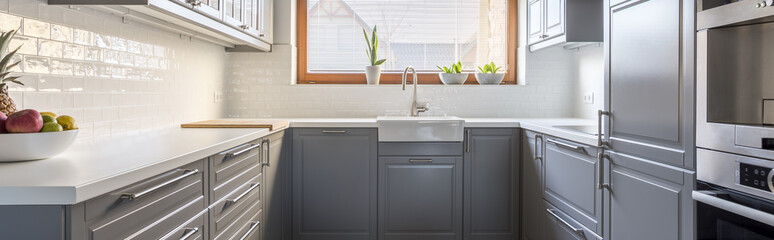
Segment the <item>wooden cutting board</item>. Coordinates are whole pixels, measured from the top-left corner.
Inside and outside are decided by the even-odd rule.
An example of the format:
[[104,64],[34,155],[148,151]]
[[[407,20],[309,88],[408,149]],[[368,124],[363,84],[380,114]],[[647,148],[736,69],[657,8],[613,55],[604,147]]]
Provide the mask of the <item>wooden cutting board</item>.
[[181,125],[182,128],[269,128],[271,131],[286,128],[289,126],[289,122],[287,120],[267,119],[217,119],[211,120],[182,124]]

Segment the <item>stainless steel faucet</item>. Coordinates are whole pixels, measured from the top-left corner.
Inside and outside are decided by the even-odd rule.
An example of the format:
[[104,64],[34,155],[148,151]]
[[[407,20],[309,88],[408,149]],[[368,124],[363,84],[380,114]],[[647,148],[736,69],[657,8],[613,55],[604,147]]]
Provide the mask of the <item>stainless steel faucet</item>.
[[404,70],[402,77],[402,90],[406,91],[407,75],[409,70],[411,70],[413,75],[413,99],[411,109],[411,116],[414,117],[418,116],[419,113],[428,111],[428,108],[425,106],[419,106],[417,102],[417,94],[418,80],[416,71],[411,65]]

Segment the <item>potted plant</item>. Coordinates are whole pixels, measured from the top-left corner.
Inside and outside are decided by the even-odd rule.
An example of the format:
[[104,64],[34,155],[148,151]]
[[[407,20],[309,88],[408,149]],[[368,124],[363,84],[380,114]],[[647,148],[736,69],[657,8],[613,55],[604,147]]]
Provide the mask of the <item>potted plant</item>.
[[460,85],[464,84],[467,79],[469,75],[468,73],[462,73],[462,65],[460,61],[455,64],[453,64],[449,67],[445,67],[436,66],[443,72],[439,73],[439,77],[444,85]]
[[363,28],[363,32],[367,45],[367,54],[370,62],[370,66],[366,66],[366,76],[367,84],[372,85],[378,85],[379,83],[381,71],[380,65],[382,65],[387,59],[377,59],[377,54],[379,41],[378,39],[376,26],[374,26],[370,39],[367,33]]
[[505,75],[504,73],[498,73],[501,67],[497,67],[495,63],[491,62],[490,64],[487,64],[482,67],[480,66],[478,67],[478,71],[475,75],[477,82],[481,85],[499,85],[502,81]]
[[12,63],[12,56],[18,51],[21,46],[10,52],[7,52],[11,41],[17,32],[15,29],[7,32],[0,34],[0,112],[6,115],[16,112],[16,105],[8,94],[8,84],[13,83],[21,85],[25,85],[23,83],[17,80],[19,76],[9,76],[11,69],[19,64],[20,62]]

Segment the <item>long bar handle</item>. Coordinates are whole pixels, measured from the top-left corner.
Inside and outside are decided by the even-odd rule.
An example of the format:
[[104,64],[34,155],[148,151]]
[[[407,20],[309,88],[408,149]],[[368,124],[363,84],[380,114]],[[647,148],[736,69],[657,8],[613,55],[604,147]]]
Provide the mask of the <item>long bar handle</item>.
[[546,138],[546,142],[551,143],[563,148],[568,149],[573,151],[584,152],[586,151],[584,147],[582,146],[574,145],[565,143],[548,138],[547,140]]
[[535,137],[534,142],[535,140],[534,152],[535,160],[539,160],[542,161],[543,159],[543,157],[538,154],[538,139],[541,139],[541,143],[543,139],[542,135],[536,134]]
[[431,163],[434,161],[431,159],[410,159],[409,162],[413,163],[418,162],[422,162]]
[[244,149],[237,152],[232,153],[228,153],[227,152],[226,157],[231,158],[235,157],[248,152],[261,146],[260,144],[250,144],[250,147],[248,147]]
[[322,133],[325,134],[332,134],[334,133],[343,134],[348,132],[345,130],[323,130]]
[[471,139],[470,138],[471,130],[465,130],[466,138],[466,143],[465,152],[470,152],[470,143]]
[[604,140],[603,135],[603,128],[602,130],[603,122],[602,117],[606,115],[606,116],[610,116],[611,113],[609,111],[599,110],[598,111],[598,120],[597,137],[598,147],[603,147],[608,143]]
[[599,152],[597,156],[598,157],[597,166],[597,188],[600,189],[606,188],[610,189],[610,185],[606,183],[604,183],[604,164],[605,160],[608,156],[602,152]]
[[242,193],[235,198],[233,199],[228,199],[227,201],[233,204],[237,203],[240,200],[248,194],[255,189],[260,186],[260,183],[253,183],[252,186]]
[[244,240],[248,238],[255,229],[260,225],[260,221],[255,221],[251,223],[251,227],[248,230],[240,239],[240,240]]
[[708,194],[701,191],[692,191],[692,198],[697,201],[719,208],[723,210],[728,211],[753,220],[766,224],[770,226],[774,226],[774,215],[755,209],[742,205],[719,198]]
[[585,231],[581,228],[576,227],[571,225],[569,222],[562,218],[555,212],[557,210],[555,209],[546,209],[546,211],[562,223],[578,234],[582,236],[585,235]]
[[197,227],[195,228],[190,228],[186,229],[185,234],[178,240],[186,240],[191,237],[195,235],[199,230],[199,228]]
[[172,184],[190,176],[197,174],[200,171],[197,169],[179,169],[175,171],[183,171],[184,174],[175,178],[155,186],[139,192],[135,193],[123,193],[120,198],[128,200],[135,200],[155,191]]

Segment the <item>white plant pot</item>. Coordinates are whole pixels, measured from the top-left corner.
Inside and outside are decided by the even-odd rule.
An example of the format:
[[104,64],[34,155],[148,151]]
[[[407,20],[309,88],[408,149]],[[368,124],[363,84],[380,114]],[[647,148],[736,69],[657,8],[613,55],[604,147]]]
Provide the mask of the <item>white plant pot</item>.
[[475,73],[475,75],[477,82],[481,85],[499,85],[502,81],[504,78],[505,74],[503,73]]
[[439,73],[439,76],[441,80],[444,85],[463,85],[467,79],[469,75],[469,73],[458,73],[460,74],[454,73]]
[[381,71],[381,67],[379,66],[366,66],[366,73],[365,71],[367,83],[369,85],[378,85],[380,80]]

